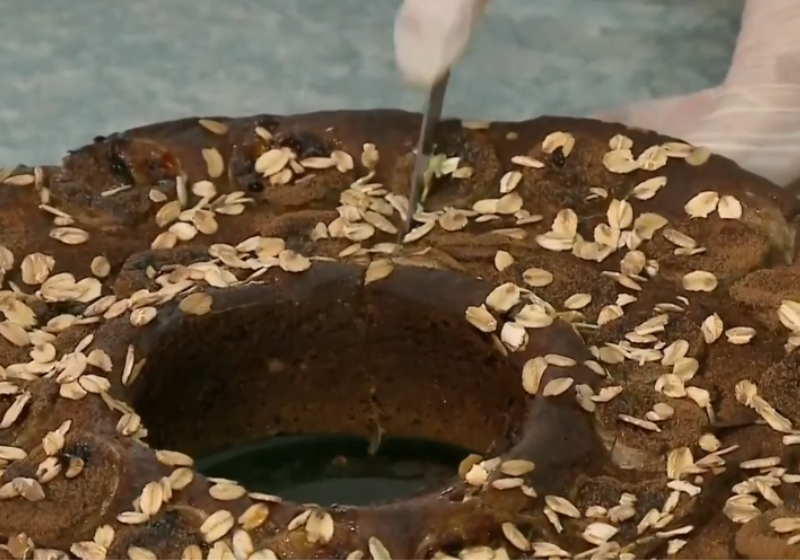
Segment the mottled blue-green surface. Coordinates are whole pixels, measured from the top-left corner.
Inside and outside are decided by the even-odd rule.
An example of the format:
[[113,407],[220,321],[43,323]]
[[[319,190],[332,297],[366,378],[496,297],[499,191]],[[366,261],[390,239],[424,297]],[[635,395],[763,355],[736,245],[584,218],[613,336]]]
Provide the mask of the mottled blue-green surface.
[[[0,9],[0,163],[55,163],[68,149],[86,142],[94,135],[150,122],[203,113],[241,115],[262,112],[282,113],[345,108],[400,107],[417,111],[423,101],[420,93],[403,87],[393,66],[392,29],[396,0],[3,0]],[[738,29],[743,0],[493,0],[464,62],[456,70],[448,96],[446,113],[465,117],[519,119],[543,113],[578,114],[623,103],[700,89],[717,83],[724,77]]]

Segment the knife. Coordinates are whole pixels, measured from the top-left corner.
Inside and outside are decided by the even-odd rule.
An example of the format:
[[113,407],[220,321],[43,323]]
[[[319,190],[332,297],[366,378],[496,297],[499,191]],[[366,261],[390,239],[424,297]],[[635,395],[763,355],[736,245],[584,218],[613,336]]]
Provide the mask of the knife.
[[430,159],[433,154],[435,130],[441,118],[444,99],[450,75],[449,71],[430,89],[424,114],[416,153],[416,157],[412,176],[408,210],[404,226],[401,232],[401,240],[411,229],[414,217],[424,189],[425,175],[429,165]]

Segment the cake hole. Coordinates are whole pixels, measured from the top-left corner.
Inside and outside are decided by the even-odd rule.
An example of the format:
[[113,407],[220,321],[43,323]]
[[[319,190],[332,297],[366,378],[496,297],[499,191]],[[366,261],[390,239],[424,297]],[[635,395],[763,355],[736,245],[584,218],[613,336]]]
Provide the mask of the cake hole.
[[[288,298],[267,287],[251,286],[228,292],[214,306],[219,310],[203,316],[183,317],[177,310],[172,317],[159,318],[159,329],[150,329],[140,344],[148,359],[131,394],[133,406],[142,417],[149,433],[147,440],[152,447],[179,450],[198,458],[271,439],[288,434],[351,436],[331,442],[379,441],[378,452],[394,438],[432,442],[464,450],[458,461],[470,450],[488,457],[500,454],[511,446],[522,422],[525,406],[518,368],[497,352],[489,340],[465,321],[462,307],[444,311],[436,298],[425,299],[385,292],[363,293],[360,281],[353,286],[331,285]],[[456,456],[444,461],[455,475]],[[299,453],[307,453],[300,444],[285,445]]]
[[300,503],[315,503],[325,506],[335,505],[372,506],[412,497],[444,486],[452,480],[459,464],[469,451],[462,448],[427,440],[397,437],[389,437],[382,441],[380,447],[373,453],[369,441],[357,436],[321,434],[288,434],[270,438],[258,443],[220,452],[200,459],[196,464],[197,469],[207,476],[236,480],[251,490],[276,495],[288,500]]

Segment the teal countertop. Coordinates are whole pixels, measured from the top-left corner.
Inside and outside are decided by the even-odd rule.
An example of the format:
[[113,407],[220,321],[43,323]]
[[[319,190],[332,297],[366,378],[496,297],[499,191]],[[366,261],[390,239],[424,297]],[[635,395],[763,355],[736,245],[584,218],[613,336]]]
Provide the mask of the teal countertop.
[[[403,87],[394,67],[391,29],[398,0],[69,0],[15,0],[0,3],[0,100],[0,163],[56,163],[66,150],[89,141],[92,136],[154,121],[199,114],[291,113],[328,109],[390,107],[419,110],[422,93]],[[696,90],[716,84],[724,77],[738,30],[742,0],[493,0],[465,59],[454,74],[445,113],[466,118],[521,119],[544,113],[579,115],[628,102]]]

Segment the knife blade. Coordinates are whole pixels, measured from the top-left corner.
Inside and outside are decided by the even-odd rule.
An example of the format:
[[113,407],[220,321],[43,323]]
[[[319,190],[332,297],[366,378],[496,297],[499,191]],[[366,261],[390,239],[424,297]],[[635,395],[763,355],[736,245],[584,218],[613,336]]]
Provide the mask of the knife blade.
[[415,214],[423,192],[425,175],[429,165],[430,159],[433,154],[435,130],[441,118],[445,94],[451,73],[448,72],[430,89],[423,117],[419,140],[418,142],[409,198],[409,206],[404,226],[401,232],[401,241],[411,229],[414,214]]

